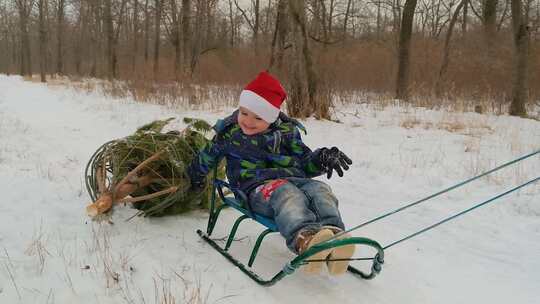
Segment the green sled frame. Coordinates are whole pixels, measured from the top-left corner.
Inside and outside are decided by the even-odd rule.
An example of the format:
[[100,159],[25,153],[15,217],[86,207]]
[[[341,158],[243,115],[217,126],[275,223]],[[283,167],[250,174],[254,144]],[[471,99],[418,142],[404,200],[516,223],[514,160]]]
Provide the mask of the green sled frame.
[[[267,235],[278,231],[274,220],[252,212],[247,203],[247,198],[240,192],[241,198],[240,200],[231,195],[226,196],[223,188],[227,188],[232,192],[230,185],[222,180],[214,179],[213,188],[210,205],[210,213],[206,232],[197,229],[197,232],[201,238],[209,244],[254,281],[263,286],[271,286],[286,276],[292,274],[301,266],[313,261],[308,260],[310,257],[319,252],[328,249],[351,244],[368,246],[375,249],[377,254],[372,258],[354,259],[357,260],[372,260],[371,270],[370,273],[365,273],[354,267],[349,265],[347,270],[356,277],[364,279],[373,279],[382,269],[382,265],[384,262],[384,251],[381,245],[377,242],[368,238],[358,237],[353,237],[341,239],[334,239],[328,242],[315,245],[285,264],[282,269],[270,279],[264,279],[252,269],[255,260],[262,242]],[[266,227],[264,231],[260,233],[253,247],[247,266],[231,255],[228,251],[234,239],[240,223],[246,219],[251,219]],[[228,206],[234,208],[242,214],[234,223],[226,241],[225,247],[222,247],[211,238],[212,233],[222,210]],[[218,207],[216,191],[223,203]],[[320,260],[316,262],[325,262]]]

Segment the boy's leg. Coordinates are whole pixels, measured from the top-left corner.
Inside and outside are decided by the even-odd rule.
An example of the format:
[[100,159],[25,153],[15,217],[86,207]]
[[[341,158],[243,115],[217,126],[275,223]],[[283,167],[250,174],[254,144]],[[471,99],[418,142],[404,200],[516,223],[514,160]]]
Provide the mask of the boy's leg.
[[[338,234],[344,230],[344,226],[338,208],[338,201],[331,189],[327,184],[316,180],[308,180],[300,187],[304,191],[311,201],[311,207],[314,212],[318,216],[323,227],[332,230],[333,234]],[[348,267],[349,261],[347,260],[353,256],[355,249],[355,245],[345,245],[333,249],[329,257],[329,260],[327,264],[328,270],[331,275],[339,275],[345,273]],[[350,237],[350,234],[344,234],[338,237],[340,239]],[[339,260],[344,259],[341,261],[331,261],[334,260]]]
[[[253,211],[260,214],[274,218],[279,231],[286,240],[287,245],[290,250],[298,254],[303,252],[312,246],[318,243],[326,240],[334,235],[329,229],[321,229],[321,225],[316,216],[309,207],[310,202],[303,191],[287,180],[280,179],[271,181],[259,187],[250,193],[249,197],[249,201]],[[320,273],[323,264],[319,262],[317,263],[310,263],[302,268],[305,272],[312,273]],[[309,258],[312,259],[325,259],[330,254],[330,250],[324,250]]]
[[279,179],[270,181],[250,192],[249,197],[249,202],[251,207],[254,212],[274,219],[279,231],[285,239],[288,247],[294,252],[298,254],[295,242],[297,234],[303,230],[307,230],[316,232],[321,229],[321,225],[316,216],[309,208],[309,201],[305,194],[293,184],[284,179]]
[[317,218],[318,222],[323,226],[333,226],[344,230],[344,226],[338,207],[338,200],[331,190],[330,186],[323,182],[311,179],[305,179],[298,183],[300,190],[302,190],[309,201],[309,207],[313,212]]

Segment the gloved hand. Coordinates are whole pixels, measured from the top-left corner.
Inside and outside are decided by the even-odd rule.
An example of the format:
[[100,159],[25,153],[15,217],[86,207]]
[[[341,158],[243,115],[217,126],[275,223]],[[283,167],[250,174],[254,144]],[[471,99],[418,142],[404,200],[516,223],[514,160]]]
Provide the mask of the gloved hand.
[[322,148],[319,155],[320,164],[323,167],[327,174],[327,178],[330,179],[334,169],[341,178],[343,175],[343,169],[348,170],[350,165],[352,164],[352,160],[346,155],[336,147],[332,147],[331,149],[326,148]]

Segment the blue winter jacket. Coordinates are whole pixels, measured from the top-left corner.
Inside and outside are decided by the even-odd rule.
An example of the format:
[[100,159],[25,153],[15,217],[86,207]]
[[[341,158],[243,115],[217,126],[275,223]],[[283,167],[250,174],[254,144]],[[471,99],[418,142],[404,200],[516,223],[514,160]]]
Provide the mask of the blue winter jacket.
[[314,177],[324,173],[319,161],[320,148],[313,152],[301,141],[300,128],[305,132],[305,128],[297,121],[281,113],[276,121],[269,126],[268,130],[254,135],[245,135],[237,122],[238,110],[223,120],[218,120],[214,128],[216,135],[199,153],[187,170],[193,183],[201,183],[208,173],[225,157],[226,161],[226,173],[229,183],[234,191],[240,190],[247,194],[249,191],[268,180],[291,177]]

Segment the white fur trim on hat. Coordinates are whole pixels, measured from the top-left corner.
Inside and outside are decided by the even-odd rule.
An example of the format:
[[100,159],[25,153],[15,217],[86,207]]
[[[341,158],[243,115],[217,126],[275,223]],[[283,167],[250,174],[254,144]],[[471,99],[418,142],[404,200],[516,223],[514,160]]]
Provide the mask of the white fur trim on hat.
[[276,107],[262,97],[252,91],[248,90],[243,90],[240,95],[239,105],[246,108],[259,116],[268,123],[272,123],[276,120],[279,115],[280,109]]

